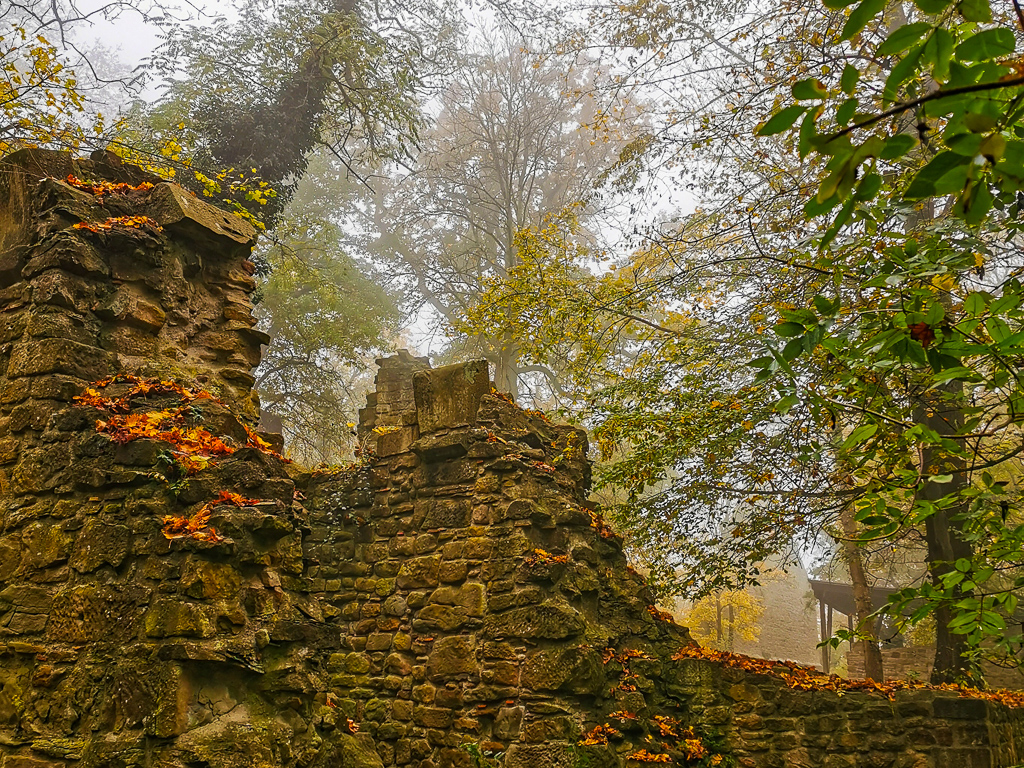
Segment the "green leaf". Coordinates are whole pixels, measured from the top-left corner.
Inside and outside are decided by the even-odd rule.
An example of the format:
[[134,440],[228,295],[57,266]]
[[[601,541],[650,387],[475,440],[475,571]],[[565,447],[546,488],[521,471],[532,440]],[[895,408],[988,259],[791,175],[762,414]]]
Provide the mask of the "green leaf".
[[1024,142],[1017,140],[1010,140],[1007,144],[1004,150],[1004,155],[998,166],[998,170],[1019,179],[1024,179]]
[[1006,340],[1012,335],[1009,326],[1001,318],[995,317],[989,317],[984,321],[984,325],[990,336],[997,344]]
[[994,129],[997,125],[997,121],[995,117],[991,115],[977,112],[968,112],[963,115],[964,123],[971,132],[978,133],[986,133]]
[[785,361],[790,362],[796,359],[804,350],[804,338],[798,337],[789,340],[784,347],[781,354]]
[[792,94],[794,99],[799,100],[818,100],[824,98],[828,92],[824,84],[819,80],[815,78],[808,78],[795,83],[792,88]]
[[819,294],[813,297],[812,302],[815,308],[821,316],[826,317],[833,315],[838,307],[833,305],[827,298]]
[[944,143],[951,149],[958,154],[972,158],[977,155],[983,139],[983,136],[977,133],[960,133],[945,139]]
[[859,104],[858,98],[851,98],[844,101],[837,110],[835,118],[837,124],[842,125],[848,124],[853,116]]
[[970,571],[971,565],[971,561],[967,558],[960,558],[955,562],[954,566],[956,570],[962,573],[966,573]]
[[757,131],[757,136],[769,136],[779,134],[791,128],[796,121],[808,108],[797,104],[792,106],[785,108],[773,116],[761,129]]
[[877,432],[878,428],[878,424],[867,424],[854,429],[841,446],[841,450],[845,451],[867,440]]
[[841,39],[846,40],[861,32],[870,21],[885,8],[888,0],[863,0],[851,13],[841,33]]
[[947,484],[953,481],[953,475],[949,474],[945,474],[943,475],[934,475],[928,478],[929,481],[936,484]]
[[794,406],[798,405],[800,401],[798,397],[794,395],[789,395],[779,400],[774,406],[774,410],[782,415],[786,415]]
[[936,42],[936,54],[932,69],[933,79],[939,83],[944,83],[949,79],[951,62],[954,51],[955,41],[951,33],[947,29],[939,27],[933,35]]
[[964,310],[969,314],[977,316],[984,313],[987,303],[985,294],[980,292],[973,292],[964,300]]
[[940,301],[935,301],[929,305],[925,314],[923,321],[930,326],[934,327],[941,323],[945,316],[945,309]]
[[916,138],[909,134],[901,133],[887,139],[884,148],[879,155],[879,158],[885,160],[892,160],[901,157],[909,151],[918,143]]
[[817,132],[817,119],[823,110],[823,106],[819,105],[810,109],[807,113],[802,122],[799,130],[798,143],[798,151],[801,158],[805,158],[810,152],[817,141],[819,135]]
[[1018,293],[1007,292],[1004,295],[992,302],[990,309],[993,314],[1002,314],[1010,310],[1016,309],[1019,305],[1021,301],[1021,297]]
[[803,210],[806,216],[811,220],[828,212],[841,202],[837,197],[833,196],[823,201],[819,201],[815,198],[811,198],[805,205]]
[[841,75],[840,86],[843,92],[848,95],[852,94],[860,77],[860,73],[859,69],[850,64],[846,64]]
[[805,327],[799,323],[791,322],[784,322],[777,325],[773,329],[777,336],[784,338],[795,337],[801,335],[805,332]]
[[970,163],[974,158],[964,158],[967,162],[951,169],[937,180],[934,185],[934,194],[938,195],[951,194],[958,194],[964,192],[968,181],[968,175]]
[[994,199],[987,183],[982,182],[978,184],[973,188],[971,196],[964,210],[964,219],[967,224],[973,226],[980,224],[992,208]]
[[831,225],[826,231],[819,244],[820,250],[825,250],[837,236],[839,232],[851,219],[856,202],[854,199],[850,199],[844,205],[837,215]]
[[955,48],[955,56],[960,61],[984,61],[1008,55],[1014,52],[1016,42],[1012,31],[1004,26],[975,33]]
[[1003,156],[1007,146],[1007,142],[1004,136],[998,133],[987,135],[979,146],[978,152],[992,163],[998,162]]
[[923,199],[935,195],[936,191],[936,183],[951,170],[960,166],[964,166],[971,162],[971,158],[963,156],[951,151],[943,151],[938,154],[923,168],[917,174],[904,195],[904,199],[911,200]]
[[841,189],[849,189],[848,180],[851,184],[855,177],[855,171],[849,158],[822,181],[815,198],[819,203],[834,197],[840,200],[845,199],[845,195],[841,194]]
[[895,29],[877,49],[876,55],[885,56],[904,51],[916,42],[933,27],[929,22],[918,22],[910,24],[905,24]]
[[917,74],[918,61],[923,53],[923,45],[918,45],[909,51],[890,71],[883,88],[883,105],[888,105],[896,100],[901,86]]
[[958,6],[960,12],[966,21],[973,22],[992,22],[992,16],[990,6],[988,0],[961,0]]
[[873,199],[878,193],[881,188],[883,181],[882,177],[878,174],[872,172],[863,177],[858,186],[855,195],[855,199],[859,201],[865,201]]
[[964,367],[952,367],[937,373],[933,376],[934,382],[939,384],[958,379],[962,380],[974,378],[975,374],[971,369]]

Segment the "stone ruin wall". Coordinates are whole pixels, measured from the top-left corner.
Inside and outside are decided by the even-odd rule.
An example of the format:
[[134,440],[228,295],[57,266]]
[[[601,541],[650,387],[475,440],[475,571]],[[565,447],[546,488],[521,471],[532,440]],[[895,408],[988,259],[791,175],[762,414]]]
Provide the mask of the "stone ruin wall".
[[[922,645],[881,649],[883,664],[883,673],[886,680],[906,680],[910,679],[929,680],[932,671],[936,649],[934,645]],[[982,660],[982,670],[986,681],[990,687],[1017,690],[1024,690],[1024,676],[1020,669],[999,666],[987,660]],[[858,642],[848,653],[848,676],[852,678],[864,678],[863,652]]]
[[[377,394],[362,414],[360,434],[377,451],[345,471],[315,475],[284,461],[246,430],[257,418],[250,371],[266,338],[252,329],[248,256],[253,234],[241,223],[157,179],[154,188],[100,196],[60,181],[68,175],[138,184],[147,177],[101,153],[88,162],[34,150],[0,162],[0,768],[124,768],[128,766],[302,768],[481,768],[637,768],[645,755],[665,755],[677,765],[984,768],[1009,767],[1024,757],[1020,711],[930,690],[900,694],[894,702],[870,694],[791,690],[781,679],[674,654],[690,642],[687,631],[663,619],[623,555],[622,544],[588,504],[590,473],[584,432],[521,410],[491,391],[486,363],[476,362],[433,370],[407,355],[382,360]],[[173,378],[217,395],[187,400],[189,419],[221,438],[230,451],[188,475],[168,461],[168,442],[146,438],[116,444],[96,424],[109,416],[94,403],[73,400],[96,381],[118,373]],[[194,519],[204,509],[220,536],[169,535],[165,518]],[[129,402],[139,417],[183,404],[182,395],[160,389]],[[73,225],[126,216],[148,215],[159,227],[77,228]],[[709,754],[687,762],[686,727],[702,738]],[[586,734],[614,725],[607,744],[587,743]],[[102,389],[113,396],[132,390],[124,377]]]

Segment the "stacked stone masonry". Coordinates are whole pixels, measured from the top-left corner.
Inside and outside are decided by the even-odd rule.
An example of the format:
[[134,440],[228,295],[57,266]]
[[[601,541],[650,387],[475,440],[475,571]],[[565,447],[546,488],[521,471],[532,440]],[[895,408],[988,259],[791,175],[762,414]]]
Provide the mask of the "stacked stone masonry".
[[[896,648],[882,648],[883,673],[886,680],[928,680],[931,674],[935,653],[935,647],[922,645]],[[983,659],[982,669],[986,682],[991,688],[1001,689],[1024,690],[1024,677],[1020,669],[1000,666]],[[849,678],[864,678],[863,653],[860,644],[855,644],[847,654]]]
[[[686,630],[662,618],[615,537],[588,501],[590,474],[585,433],[521,409],[492,391],[485,362],[435,369],[405,354],[381,361],[377,395],[362,414],[363,461],[337,472],[309,473],[246,440],[257,415],[250,374],[267,339],[254,330],[249,304],[252,233],[243,223],[105,154],[88,161],[36,150],[0,160],[0,460],[0,768],[229,768],[484,768],[626,768],[657,754],[676,766],[1006,768],[1024,759],[1024,720],[1017,710],[929,691],[885,697],[789,689],[780,679],[672,656],[691,641]],[[172,379],[217,395],[190,401],[189,417],[236,449],[187,474],[169,469],[168,445],[155,438],[116,442],[96,429],[104,411],[72,398],[114,373]],[[166,536],[165,516],[194,516],[228,491],[241,501],[214,506],[209,521],[220,537]],[[100,196],[65,183],[67,175],[155,186]],[[132,399],[131,411],[144,417],[179,402],[177,394],[159,393]],[[104,229],[73,226],[121,216],[147,216],[163,227]],[[687,727],[702,741],[703,757],[686,744]],[[123,378],[104,389],[114,397],[129,388]]]

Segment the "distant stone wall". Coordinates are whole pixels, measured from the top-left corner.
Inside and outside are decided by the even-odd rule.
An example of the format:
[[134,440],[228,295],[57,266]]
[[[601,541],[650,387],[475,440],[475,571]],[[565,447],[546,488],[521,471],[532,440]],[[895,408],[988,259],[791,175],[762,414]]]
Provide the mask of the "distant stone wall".
[[[764,565],[762,572],[768,574],[761,586],[746,587],[746,592],[758,601],[764,612],[756,623],[759,634],[756,640],[748,640],[734,634],[732,651],[766,659],[792,660],[808,666],[820,665],[820,653],[817,649],[818,637],[818,621],[816,612],[808,601],[812,595],[806,572],[801,566],[789,566],[784,572],[770,562]],[[678,621],[683,621],[692,604],[680,600],[673,609]]]
[[[927,682],[931,675],[935,654],[935,646],[912,646],[900,648],[882,648],[883,672],[886,680],[902,680],[915,679]],[[1024,676],[1018,668],[1003,667],[987,662],[983,662],[983,670],[986,682],[991,688],[1001,688],[1017,690],[1024,690]],[[863,650],[858,642],[848,654],[849,678],[864,678]]]
[[820,663],[820,653],[817,649],[818,637],[817,617],[813,601],[809,602],[808,598],[813,596],[804,567],[790,565],[784,573],[780,571],[771,573],[762,586],[752,588],[752,593],[761,600],[765,610],[760,623],[760,637],[755,643],[741,644],[737,651],[770,659],[786,659],[812,666]]
[[[256,415],[249,370],[266,338],[251,330],[247,257],[253,234],[241,222],[104,154],[84,162],[59,153],[30,152],[0,160],[0,471],[0,768],[636,768],[646,762],[755,768],[1007,768],[1024,758],[1021,711],[931,690],[898,695],[894,703],[874,694],[791,689],[776,675],[747,672],[707,660],[676,658],[690,635],[658,612],[641,577],[628,567],[620,541],[589,502],[590,474],[585,433],[520,409],[493,392],[483,360],[433,370],[407,355],[382,360],[376,402],[364,413],[361,432],[377,449],[344,471],[313,475],[275,454],[273,438],[251,432]],[[67,185],[68,175],[133,185],[110,193]],[[147,216],[141,225],[111,219]]]

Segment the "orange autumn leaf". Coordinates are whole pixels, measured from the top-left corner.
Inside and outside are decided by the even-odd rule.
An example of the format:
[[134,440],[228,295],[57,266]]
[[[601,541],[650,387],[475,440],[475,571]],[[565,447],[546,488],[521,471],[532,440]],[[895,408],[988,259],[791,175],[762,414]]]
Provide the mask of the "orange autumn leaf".
[[909,324],[908,328],[911,338],[921,343],[923,347],[927,348],[936,338],[934,330],[926,323],[920,322],[921,323]]
[[707,750],[702,741],[696,738],[689,738],[684,740],[681,746],[686,753],[687,761],[702,759],[707,754]]
[[[155,439],[170,443],[188,475],[204,469],[208,462],[197,460],[230,455],[237,450],[202,427],[191,427],[187,425],[188,404],[198,400],[211,400],[219,404],[224,404],[205,390],[193,390],[174,382],[152,378],[148,379],[128,374],[120,374],[95,383],[82,394],[75,397],[75,401],[116,414],[105,421],[97,421],[97,431],[109,434],[113,441],[123,444],[142,438]],[[129,414],[134,399],[167,394],[177,395],[182,405],[175,408],[139,414]],[[271,449],[270,444],[244,424],[247,436],[247,445],[286,462],[290,461]],[[117,383],[131,384],[128,391],[117,397],[106,397],[99,391]]]
[[638,720],[638,715],[634,713],[626,711],[617,711],[608,715],[609,719],[628,720]]
[[671,613],[659,610],[654,605],[649,605],[647,608],[648,613],[657,620],[669,622],[674,624],[675,622],[674,618]]
[[649,753],[646,749],[642,749],[629,755],[626,759],[640,762],[655,763],[669,763],[673,762],[672,758],[667,754],[661,753]]
[[619,731],[608,725],[606,724],[597,726],[587,733],[584,738],[577,743],[581,746],[594,745],[604,745],[608,743],[608,739],[619,735]]
[[671,658],[677,660],[693,658],[706,660],[752,673],[771,676],[783,680],[788,687],[800,690],[832,691],[839,694],[854,691],[878,693],[893,701],[898,692],[908,690],[939,690],[957,693],[960,697],[989,700],[1010,707],[1024,707],[1024,691],[994,690],[989,691],[953,684],[940,684],[936,685],[910,680],[893,680],[880,683],[872,680],[843,679],[835,675],[827,675],[813,668],[805,667],[790,661],[778,661],[759,659],[734,653],[695,646],[685,646]]
[[133,228],[137,229],[142,228],[148,228],[158,231],[162,231],[162,227],[154,220],[146,216],[124,216],[120,217],[112,217],[100,222],[80,222],[73,225],[73,229],[85,230],[96,233],[103,231],[109,231],[116,227]]
[[679,738],[679,734],[678,729],[680,725],[679,721],[671,717],[660,715],[656,715],[653,719],[654,724],[659,729],[661,737]]
[[532,554],[526,557],[526,562],[527,566],[532,566],[541,563],[558,563],[563,564],[568,561],[568,555],[553,555],[542,549],[534,549]]
[[602,516],[592,510],[586,509],[591,519],[591,526],[597,530],[601,538],[608,539],[614,538],[615,534],[611,528],[606,524]]
[[211,502],[211,505],[230,503],[238,507],[255,505],[260,503],[260,500],[246,498],[238,494],[228,491],[221,490],[217,498]]
[[168,515],[163,518],[163,535],[170,540],[188,537],[196,540],[216,543],[224,540],[209,523],[210,517],[215,506],[226,504],[230,504],[237,507],[249,506],[260,503],[260,500],[250,499],[229,491],[221,490],[215,499],[208,502],[189,518]]
[[124,194],[151,190],[155,185],[147,181],[134,186],[129,184],[106,181],[84,181],[69,173],[65,180],[69,185],[86,192],[99,196],[115,193]]

